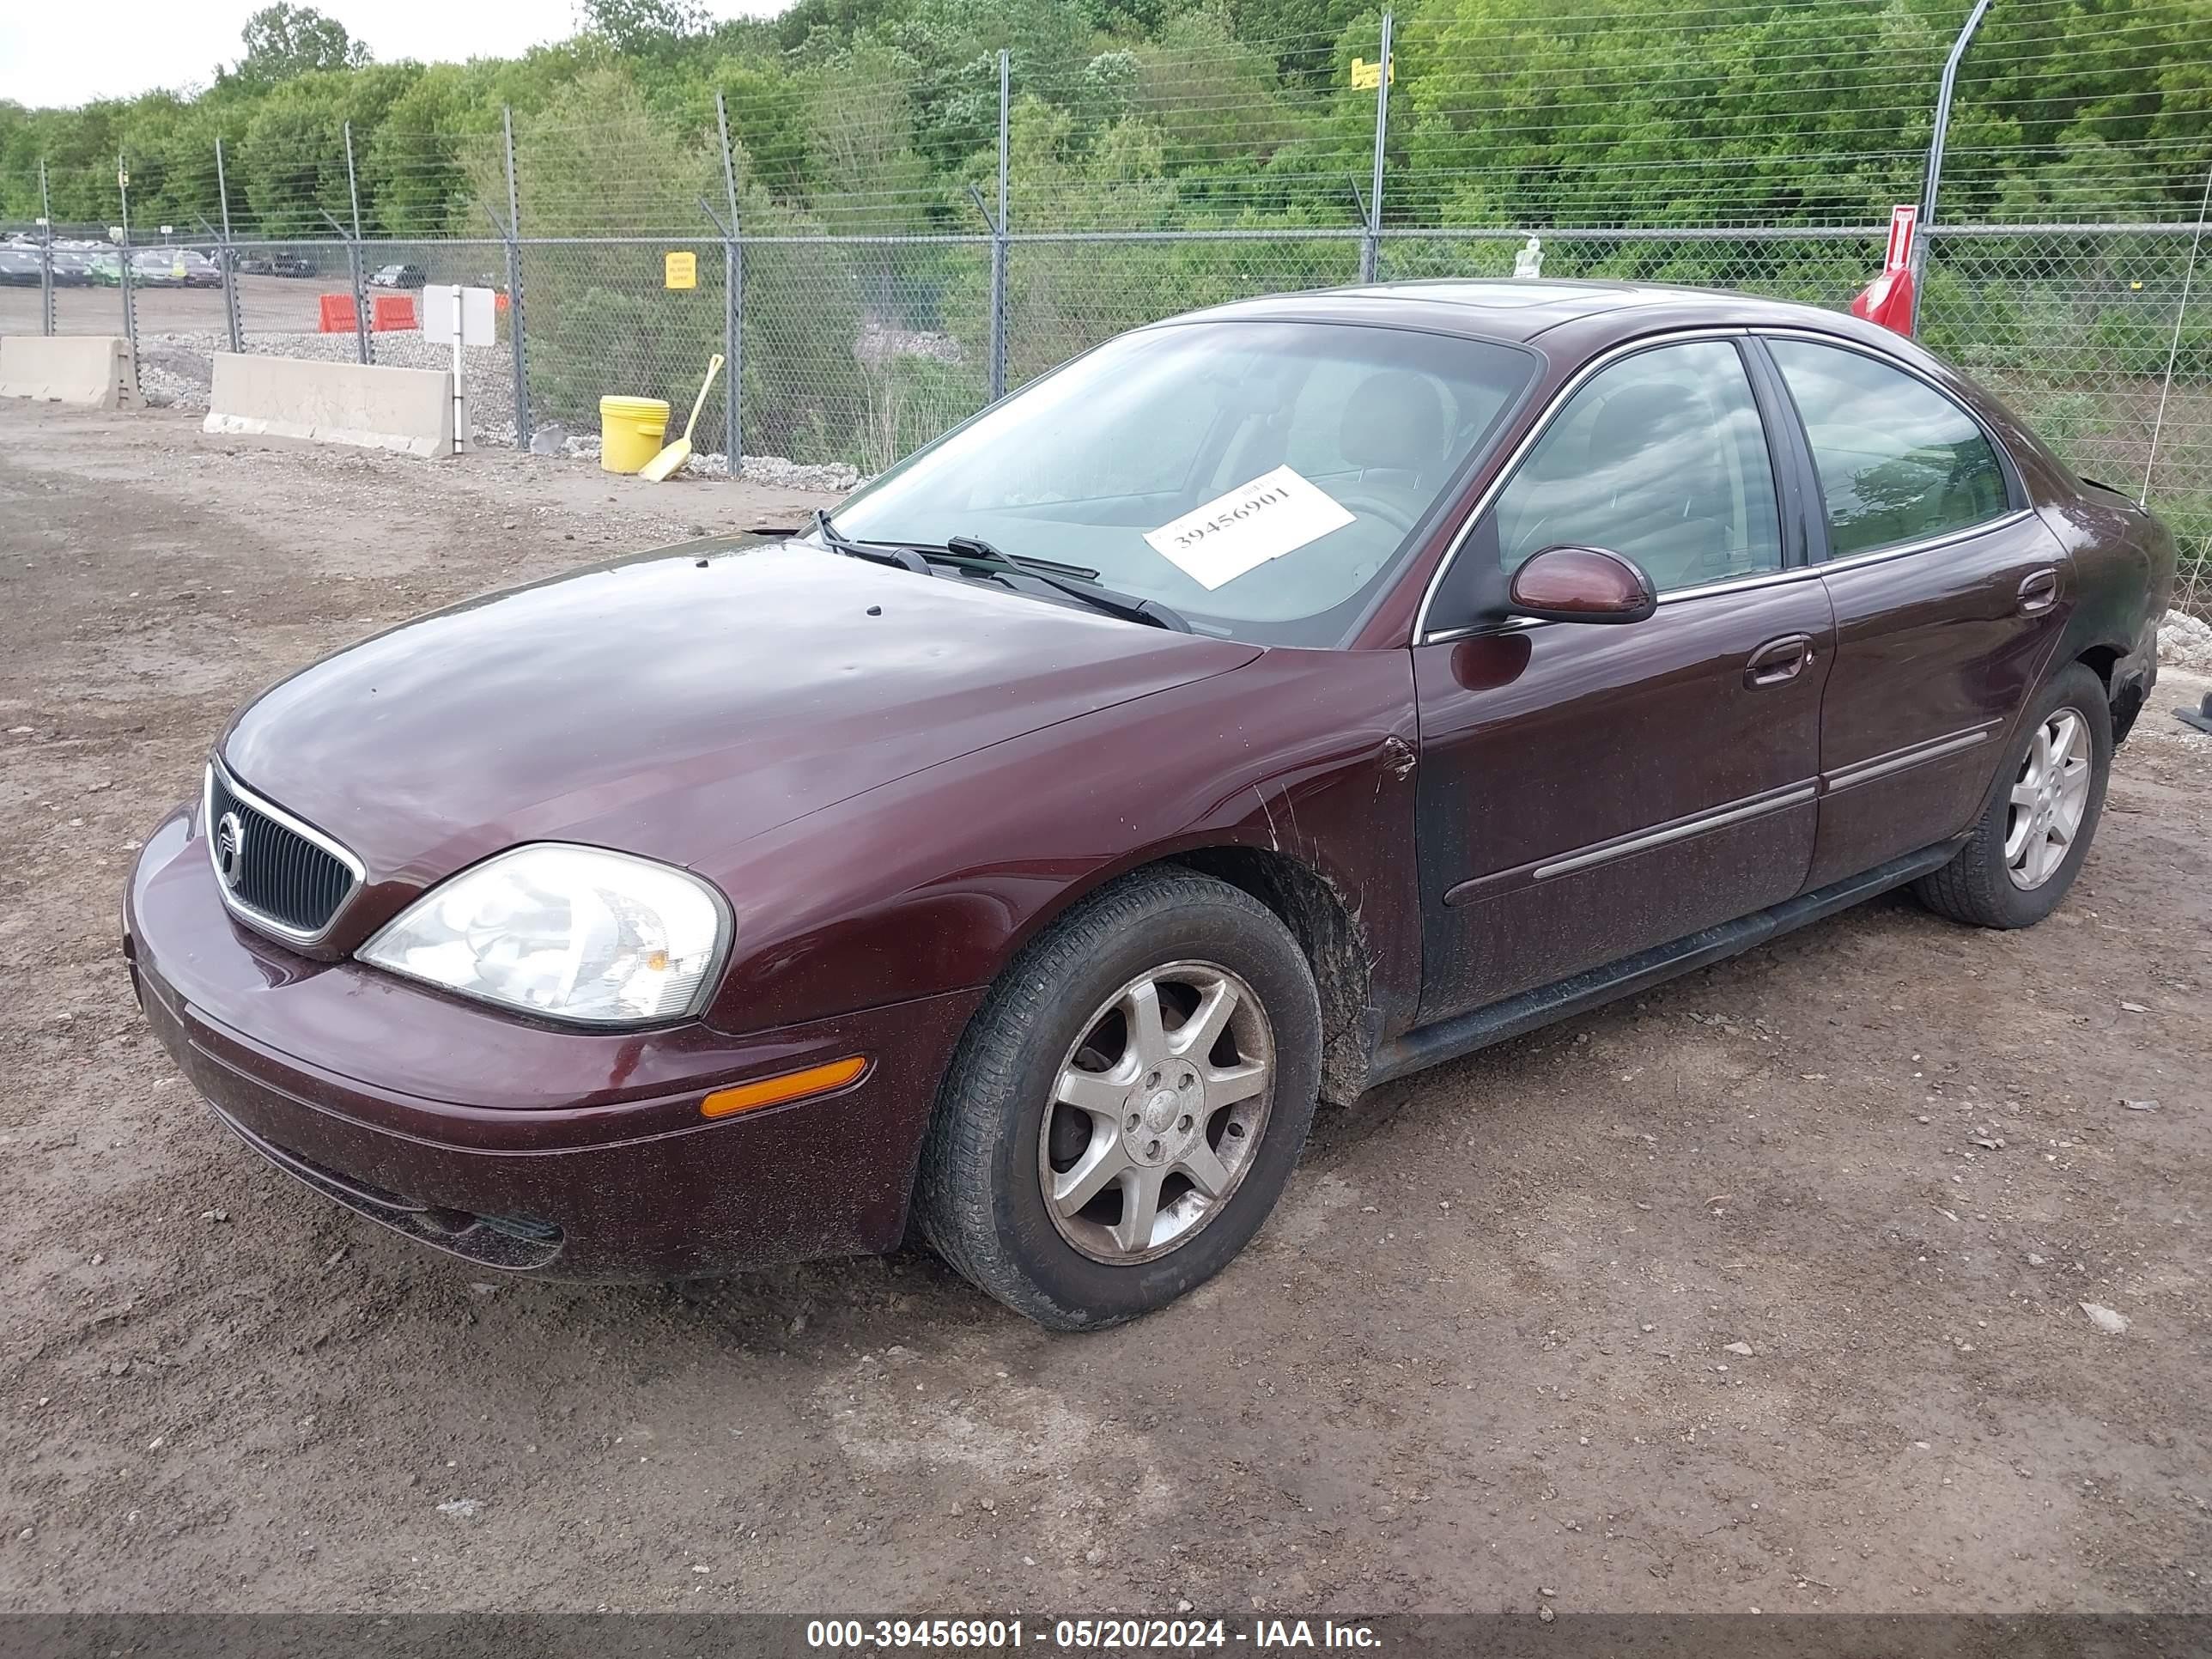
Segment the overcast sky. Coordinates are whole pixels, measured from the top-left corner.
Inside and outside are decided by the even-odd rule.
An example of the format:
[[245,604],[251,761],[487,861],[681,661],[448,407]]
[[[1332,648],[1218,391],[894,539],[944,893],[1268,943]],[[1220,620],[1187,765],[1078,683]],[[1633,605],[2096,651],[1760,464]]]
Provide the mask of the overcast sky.
[[[201,87],[210,82],[217,64],[234,61],[242,52],[239,33],[246,20],[268,0],[106,0],[88,5],[61,0],[0,0],[0,98],[33,106],[74,106],[96,98],[127,96],[156,87]],[[534,45],[558,40],[576,32],[573,0],[308,0],[326,15],[335,16],[382,62],[411,58],[428,61],[515,55]],[[705,9],[716,17],[775,13],[789,0],[705,0]]]

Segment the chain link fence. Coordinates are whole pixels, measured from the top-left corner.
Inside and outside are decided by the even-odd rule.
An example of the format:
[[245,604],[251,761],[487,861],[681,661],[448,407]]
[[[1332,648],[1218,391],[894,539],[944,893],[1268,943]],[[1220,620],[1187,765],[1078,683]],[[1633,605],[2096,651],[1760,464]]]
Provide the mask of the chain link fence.
[[[708,398],[694,440],[707,467],[733,469],[748,454],[820,467],[827,483],[873,474],[991,401],[993,237],[983,235],[524,240],[515,246],[525,309],[526,376],[517,381],[507,244],[503,240],[204,241],[117,250],[51,291],[56,331],[125,333],[136,340],[143,385],[156,402],[204,405],[214,353],[234,348],[250,352],[444,368],[451,350],[423,337],[421,294],[424,283],[477,283],[500,290],[498,343],[465,353],[474,441],[592,453],[603,393],[665,397],[680,422],[711,355],[737,338],[736,386]],[[2195,225],[1938,226],[1931,235],[1920,328],[1923,342],[2003,398],[2079,471],[2156,506],[2182,543],[2181,607],[2212,617],[2212,281],[2191,279]],[[1036,232],[1007,237],[1003,338],[1006,384],[1014,388],[1117,332],[1182,311],[1256,295],[1357,282],[1364,232],[1322,234]],[[1374,264],[1381,281],[1510,276],[1530,233],[1540,236],[1545,276],[1690,283],[1843,307],[1880,263],[1886,229],[1864,227],[1724,231],[1382,231]],[[40,289],[0,287],[0,331],[40,331]],[[665,286],[668,254],[693,255],[696,287]]]
[[[1061,116],[1008,112],[1001,61],[945,143],[988,158],[995,105],[996,179],[975,170],[964,198],[893,169],[898,187],[780,197],[744,173],[720,98],[675,144],[641,112],[586,126],[545,117],[470,135],[380,134],[374,153],[384,179],[365,236],[351,132],[339,153],[300,162],[297,200],[238,199],[214,155],[192,227],[134,228],[118,198],[118,224],[26,227],[0,249],[0,331],[124,333],[153,402],[204,406],[214,353],[231,350],[444,368],[451,353],[423,335],[423,286],[461,283],[498,291],[498,340],[465,354],[474,441],[593,454],[602,395],[665,398],[680,425],[712,353],[731,360],[694,433],[702,466],[836,488],[878,471],[993,400],[1114,334],[1164,316],[1251,295],[1359,282],[1510,276],[1531,235],[1540,239],[1543,276],[1695,284],[1843,308],[1881,265],[1887,229],[1863,210],[1831,222],[1650,224],[1686,204],[1598,167],[1520,179],[1574,204],[1587,226],[1444,223],[1497,180],[1391,158],[1379,108],[1372,177],[1279,169],[1250,178],[1077,179]],[[2014,405],[2075,468],[2159,509],[2182,544],[2179,605],[2212,619],[2212,284],[2202,220],[2143,217],[2146,222],[1934,222],[1925,232],[1919,336]],[[1202,167],[1272,139],[1263,131],[1213,132],[1228,116],[1194,94],[1171,137]],[[855,83],[845,135],[856,170],[890,129],[881,91]],[[1915,151],[1880,152],[1884,193],[1912,193]],[[2009,218],[2002,193],[1961,186],[1978,212]],[[1807,155],[1793,177],[1814,192],[1823,160]]]
[[2212,290],[2205,280],[2194,225],[1946,226],[1932,241],[1921,323],[1922,340],[2004,398],[2078,471],[2127,495],[2149,501],[2172,529],[2181,549],[2180,607],[2212,619]]

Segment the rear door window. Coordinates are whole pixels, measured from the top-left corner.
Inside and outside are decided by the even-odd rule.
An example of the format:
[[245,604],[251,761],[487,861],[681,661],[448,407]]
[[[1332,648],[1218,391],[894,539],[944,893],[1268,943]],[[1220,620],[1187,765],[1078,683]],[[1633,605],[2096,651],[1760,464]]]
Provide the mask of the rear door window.
[[1765,342],[1802,417],[1815,464],[1829,526],[1830,558],[1838,558],[1959,533],[2003,515],[2010,506],[2005,475],[1990,441],[1973,416],[1927,383],[1860,352],[1797,339],[1773,338]]

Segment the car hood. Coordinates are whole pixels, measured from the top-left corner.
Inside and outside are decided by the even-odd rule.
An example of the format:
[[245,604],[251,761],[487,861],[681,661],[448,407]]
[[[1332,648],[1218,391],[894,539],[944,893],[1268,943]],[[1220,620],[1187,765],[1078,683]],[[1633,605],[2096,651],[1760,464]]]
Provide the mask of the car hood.
[[414,620],[332,655],[275,685],[236,715],[221,750],[238,781],[349,846],[379,881],[418,885],[518,842],[562,838],[622,848],[685,865],[713,860],[742,840],[900,777],[1074,716],[1233,669],[1259,655],[1258,647],[1155,629],[1028,598],[988,581],[927,577],[781,540],[741,537],[687,544],[492,596]]

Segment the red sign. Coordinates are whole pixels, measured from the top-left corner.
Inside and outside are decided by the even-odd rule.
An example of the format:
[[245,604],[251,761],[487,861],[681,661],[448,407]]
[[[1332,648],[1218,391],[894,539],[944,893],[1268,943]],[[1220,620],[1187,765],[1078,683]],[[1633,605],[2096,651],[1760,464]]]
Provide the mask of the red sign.
[[1918,210],[1914,205],[1899,205],[1893,207],[1884,266],[1886,272],[1905,269],[1911,262]]

